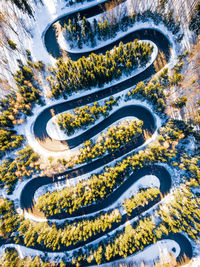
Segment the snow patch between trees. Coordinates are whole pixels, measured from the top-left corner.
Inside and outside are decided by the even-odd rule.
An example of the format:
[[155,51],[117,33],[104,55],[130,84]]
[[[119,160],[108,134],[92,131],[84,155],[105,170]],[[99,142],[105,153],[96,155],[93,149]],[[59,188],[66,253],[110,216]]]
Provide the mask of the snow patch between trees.
[[[102,210],[85,215],[84,218],[91,217],[89,216],[94,216],[103,211],[109,211],[109,210],[121,207],[125,199],[127,199],[138,193],[139,189],[147,189],[145,188],[155,187],[160,188],[160,182],[159,180],[156,176],[152,175],[146,175],[142,177],[137,181],[125,192],[121,195],[115,203]],[[73,178],[61,184],[60,182],[53,184],[40,187],[35,193],[34,198],[35,203],[37,203],[39,197],[44,194],[48,192],[50,192],[51,193],[55,191],[59,191],[65,188],[70,186],[70,180],[73,180]],[[80,218],[83,218],[83,216],[70,217],[69,219],[58,220],[54,219],[44,219],[38,218],[29,214],[26,211],[25,217],[31,219],[35,221],[50,221],[56,223],[63,223],[63,222]],[[126,213],[123,208],[122,213]]]
[[[100,88],[101,90],[109,86],[117,84],[127,79],[135,76],[143,72],[150,66],[151,66],[156,59],[158,54],[158,49],[156,45],[153,42],[144,40],[146,41],[144,42],[149,42],[153,47],[153,53],[152,51],[151,57],[148,63],[143,67],[138,68],[135,70],[129,75],[128,76],[124,75],[118,80],[114,80],[102,88]],[[48,134],[52,139],[61,140],[66,140],[66,139],[70,137],[64,133],[64,131],[60,130],[60,129],[56,122],[57,118],[60,114],[67,113],[65,112],[63,112],[53,117],[48,121],[47,125],[46,130]],[[85,130],[77,130],[75,134],[69,136],[71,137],[69,138],[73,138]],[[97,122],[96,120],[95,124],[92,124],[93,126],[104,119],[102,115]],[[93,92],[97,90],[99,91],[100,90],[95,88],[95,90],[91,89],[90,92],[92,91]],[[71,112],[74,110],[68,110],[67,112]],[[113,111],[114,109],[116,107],[113,107]]]
[[[180,254],[180,247],[178,243],[173,240],[167,239],[165,240],[157,241],[156,244],[151,245],[146,248],[141,252],[136,253],[135,255],[129,256],[125,259],[115,261],[110,263],[103,264],[100,266],[105,267],[110,266],[110,264],[119,263],[135,263],[138,265],[144,262],[153,267],[155,262],[162,258],[164,264],[165,263],[169,263],[170,261],[170,254],[176,257]],[[14,248],[18,251],[20,259],[21,258],[22,259],[29,256],[33,258],[36,256],[45,257],[45,260],[58,263],[62,261],[63,258],[66,258],[66,253],[61,252],[55,253],[56,252],[51,252],[45,253],[39,250],[34,249],[15,244],[5,244],[7,245],[2,245],[0,249],[1,258],[6,248]]]
[[[141,266],[142,262],[148,266],[152,266],[152,267],[156,264],[154,263],[160,261],[160,259],[163,264],[170,263],[170,254],[174,256],[176,259],[180,253],[180,247],[178,243],[172,240],[168,239],[164,240],[163,240],[156,242],[156,244],[151,245],[146,248],[141,252],[136,253],[135,255],[129,256],[126,259],[114,261],[113,264],[134,264],[137,266]],[[100,265],[103,267],[107,267],[111,265],[107,264],[108,263]]]

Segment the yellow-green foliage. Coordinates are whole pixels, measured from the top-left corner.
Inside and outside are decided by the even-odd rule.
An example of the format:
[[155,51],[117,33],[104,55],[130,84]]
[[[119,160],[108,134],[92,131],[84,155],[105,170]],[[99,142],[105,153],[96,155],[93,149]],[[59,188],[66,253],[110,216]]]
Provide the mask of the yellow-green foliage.
[[132,211],[140,206],[144,206],[148,204],[148,203],[154,199],[159,195],[161,194],[159,189],[155,187],[151,187],[153,188],[144,189],[142,190],[132,197],[125,200],[123,204],[124,208],[125,207],[127,214],[131,215]]
[[84,219],[78,222],[74,222],[72,223],[68,222],[61,228],[59,228],[54,224],[51,226],[46,223],[34,223],[29,220],[23,220],[20,224],[18,229],[19,237],[23,238],[24,245],[28,246],[41,245],[47,248],[54,250],[59,250],[62,245],[67,247],[71,245],[75,245],[81,241],[87,241],[91,237],[96,235],[101,232],[104,232],[112,227],[113,223],[121,221],[121,215],[118,209],[115,209],[108,213],[100,215],[93,219]]
[[89,106],[87,105],[82,107],[78,107],[73,110],[73,112],[69,112],[61,114],[58,116],[56,121],[61,129],[63,130],[69,135],[75,131],[75,130],[88,125],[95,123],[96,120],[101,116],[108,116],[110,110],[112,110],[113,106],[117,104],[119,97],[117,98],[110,97],[109,99],[104,101],[104,105],[99,105],[98,102],[94,102],[93,105]]
[[109,127],[107,131],[106,132],[101,134],[98,139],[94,142],[91,140],[87,141],[84,143],[84,147],[79,150],[78,160],[76,162],[77,164],[85,162],[92,159],[103,155],[107,152],[112,152],[118,149],[126,144],[130,142],[134,142],[134,138],[138,135],[142,133],[142,127],[143,123],[144,122],[135,120],[131,121],[127,121],[125,120],[124,122],[117,124],[119,125]]

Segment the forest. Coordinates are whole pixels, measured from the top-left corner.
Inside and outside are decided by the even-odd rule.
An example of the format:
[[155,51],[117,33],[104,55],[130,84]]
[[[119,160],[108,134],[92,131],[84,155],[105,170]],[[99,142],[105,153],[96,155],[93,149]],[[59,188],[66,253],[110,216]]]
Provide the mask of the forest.
[[134,210],[139,206],[145,206],[148,202],[153,200],[154,198],[158,197],[161,193],[159,189],[155,187],[150,187],[152,188],[143,189],[138,193],[130,198],[126,199],[123,204],[124,208],[125,208],[128,215],[131,215]]
[[26,146],[15,153],[15,158],[11,158],[11,157],[4,159],[3,161],[0,165],[0,188],[4,188],[10,193],[14,190],[16,183],[24,178],[28,178],[29,177],[35,173],[39,173],[41,170],[39,160],[39,155],[35,152],[33,150],[30,146]]
[[9,1],[17,6],[18,8],[24,12],[26,12],[30,15],[28,16],[33,16],[33,13],[29,0],[7,0]]
[[[14,208],[12,202],[5,201],[1,201],[1,208],[2,206],[1,215],[5,214],[5,211],[8,211],[13,214],[15,221],[11,220],[10,222],[8,217],[4,215],[2,220],[3,223],[1,229],[0,227],[1,232],[5,238],[11,231],[9,227],[9,223],[11,223],[15,226],[16,230],[18,233],[14,238],[16,243],[19,244],[25,245],[29,247],[40,246],[43,248],[53,250],[53,251],[58,250],[79,244],[79,243],[88,241],[96,235],[102,234],[121,222],[122,216],[118,208],[111,210],[111,209],[107,212],[99,212],[94,216],[84,219],[74,220],[69,223],[67,222],[61,226],[57,226],[56,224],[50,224],[42,222],[36,224],[27,219],[22,219],[15,213]],[[155,188],[147,188],[135,194],[131,199],[134,199],[135,207],[127,212],[129,216],[134,215],[133,210],[142,206],[143,207],[152,201],[156,199],[159,193],[159,189]],[[125,199],[123,206],[127,206],[126,204],[129,199]],[[146,203],[144,203],[144,198],[148,196]]]
[[[74,186],[70,186],[58,192],[47,193],[40,196],[36,205],[38,209],[44,213],[46,217],[50,217],[56,214],[64,213],[71,214],[81,207],[86,206],[94,202],[101,202],[104,198],[110,194],[134,171],[145,166],[150,165],[159,161],[164,162],[168,162],[175,158],[177,151],[170,149],[166,146],[165,141],[167,139],[169,143],[179,139],[186,135],[190,134],[190,129],[185,124],[178,121],[171,120],[162,128],[160,128],[160,134],[158,142],[151,143],[148,148],[125,158],[121,162],[117,162],[113,167],[105,167],[103,171],[99,173],[91,175],[86,181],[81,181]],[[85,188],[89,188],[90,190],[85,190]]]
[[189,27],[190,27],[190,30],[194,31],[198,36],[200,32],[200,2],[198,2],[195,8],[195,11],[191,19]]
[[137,40],[133,40],[135,41],[124,44],[121,42],[118,47],[115,46],[112,51],[107,51],[105,55],[100,55],[92,53],[87,58],[83,57],[76,61],[59,59],[56,64],[56,68],[52,72],[48,79],[51,85],[52,90],[51,91],[53,97],[57,98],[61,96],[66,96],[74,92],[85,89],[90,89],[95,86],[101,87],[105,84],[110,82],[113,80],[119,79],[122,75],[130,75],[133,70],[146,64],[150,58],[153,51],[153,46],[146,42],[141,42]]
[[58,115],[56,119],[56,123],[59,125],[60,129],[65,131],[64,132],[68,135],[70,135],[74,133],[77,129],[81,129],[83,127],[94,124],[96,120],[100,118],[101,116],[106,117],[108,116],[110,111],[112,110],[114,106],[118,105],[118,102],[120,97],[115,98],[112,96],[107,100],[105,100],[103,105],[101,105],[97,102],[94,102],[91,106],[85,105],[87,106],[79,107],[75,108],[72,112],[63,113]]
[[[125,229],[116,233],[109,239],[102,242],[97,246],[91,250],[88,245],[87,253],[83,253],[81,249],[77,252],[74,253],[74,257],[72,262],[77,265],[87,262],[88,263],[99,264],[122,257],[126,258],[127,256],[144,249],[147,246],[156,242],[164,236],[167,236],[171,233],[177,233],[183,231],[189,235],[194,241],[198,242],[200,226],[199,220],[200,216],[198,210],[200,203],[199,195],[194,194],[193,190],[199,186],[200,173],[197,174],[196,171],[190,170],[188,174],[194,178],[188,178],[187,184],[182,184],[177,188],[173,194],[173,200],[168,200],[167,205],[161,204],[154,214],[155,218],[147,216],[140,219],[134,225],[128,224]],[[194,163],[197,169],[200,163],[200,159],[199,156],[196,160],[196,164]],[[158,223],[154,224],[156,220]]]
[[75,163],[78,164],[91,161],[91,160],[96,158],[101,157],[107,153],[111,153],[131,142],[134,143],[134,137],[135,139],[138,135],[142,134],[142,128],[143,122],[139,120],[139,121],[135,120],[131,121],[125,120],[123,122],[119,123],[115,126],[112,126],[107,129],[105,133],[101,133],[99,137],[95,141],[91,140],[86,140],[88,141],[84,142],[83,147],[79,149],[78,156],[78,158]]
[[[175,195],[176,202],[170,203],[169,204],[170,209],[166,212],[162,210],[162,204],[158,213],[158,218],[160,219],[160,223],[156,225],[153,219],[149,217],[144,218],[139,220],[136,224],[136,226],[128,225],[125,227],[124,231],[120,232],[113,236],[111,240],[101,244],[94,250],[88,250],[87,256],[80,252],[76,254],[74,252],[74,263],[77,262],[80,264],[86,261],[90,263],[100,264],[121,257],[126,258],[127,256],[144,249],[148,245],[154,243],[158,240],[164,235],[168,235],[171,233],[175,233],[180,232],[183,230],[191,236],[195,241],[199,235],[198,232],[200,228],[199,219],[199,215],[197,212],[196,207],[199,206],[199,198],[190,200],[190,195],[191,197],[190,188],[185,187],[183,193],[180,189]],[[183,215],[182,209],[184,206],[184,214],[188,214],[189,219]],[[176,209],[176,221],[174,218],[174,213]],[[183,201],[186,197],[186,206]]]
[[[169,12],[167,15],[163,14],[163,10],[161,8],[160,12],[152,12],[149,10],[137,13],[134,10],[130,11],[127,10],[127,5],[122,7],[116,7],[116,11],[108,10],[108,13],[97,20],[94,18],[92,22],[85,18],[81,19],[79,15],[71,20],[70,18],[64,25],[63,30],[66,41],[70,43],[69,44],[71,49],[78,47],[80,49],[86,45],[89,47],[94,47],[100,42],[112,39],[117,36],[118,32],[126,32],[129,28],[133,27],[136,22],[142,22],[149,21],[151,18],[157,24],[163,22],[166,26],[173,34],[177,34],[180,29],[180,23],[174,20],[173,12]],[[120,4],[116,0],[115,4]],[[109,3],[107,7],[109,9]]]
[[[200,133],[199,129],[200,103],[198,92],[199,87],[200,1],[162,0],[155,1],[137,0],[133,1],[113,0],[104,2],[91,0],[2,0],[0,4],[0,45],[1,54],[0,82],[2,92],[0,106],[0,266],[11,267],[79,267],[105,264],[117,266],[116,260],[123,261],[118,265],[128,266],[128,256],[136,254],[136,266],[152,264],[156,267],[161,267],[167,250],[171,253],[165,266],[178,266],[188,259],[189,264],[198,262],[200,233],[200,193],[199,189],[200,177]],[[139,263],[136,253],[144,251],[146,247],[150,247],[151,263],[143,252]],[[181,249],[180,254],[172,242],[178,236],[187,241],[177,243]],[[158,243],[155,251],[151,249],[158,242],[166,239],[174,247],[170,250],[164,242]],[[135,108],[134,116],[126,113],[128,105]],[[184,255],[180,262],[179,256],[185,251],[188,258]],[[61,133],[58,128],[67,136],[61,140]],[[157,257],[157,250],[164,253]],[[128,38],[136,35],[138,39]],[[132,40],[127,43],[120,40]]]
[[33,107],[37,104],[42,105],[41,93],[36,75],[42,71],[44,67],[43,63],[39,60],[37,63],[33,63],[31,58],[30,51],[26,50],[27,58],[27,65],[24,65],[19,59],[19,70],[14,73],[14,77],[18,90],[17,92],[13,90],[11,92],[1,99],[0,106],[0,129],[1,133],[0,144],[0,158],[1,158],[11,151],[20,148],[25,138],[21,135],[18,135],[15,130],[15,126],[23,123],[28,116],[32,115],[32,111]]

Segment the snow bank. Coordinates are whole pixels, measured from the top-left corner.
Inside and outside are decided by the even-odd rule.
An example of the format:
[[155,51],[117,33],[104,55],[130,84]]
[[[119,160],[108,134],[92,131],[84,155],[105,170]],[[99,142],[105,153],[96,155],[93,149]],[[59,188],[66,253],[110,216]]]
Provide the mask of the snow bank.
[[[138,68],[131,73],[130,75],[122,75],[122,77],[118,80],[113,80],[112,82],[108,83],[104,86],[100,88],[91,88],[88,93],[88,90],[83,90],[85,91],[80,93],[82,94],[78,94],[79,98],[81,96],[83,96],[92,92],[98,91],[108,87],[113,86],[127,79],[135,76],[143,72],[150,66],[151,66],[157,57],[158,53],[158,49],[156,45],[152,42],[150,41],[146,41],[144,42],[149,42],[153,47],[153,51],[152,53],[149,61],[145,66]],[[59,127],[56,123],[57,118],[59,115],[59,114],[53,117],[48,121],[46,129],[49,136],[54,139],[59,140],[64,140],[67,138],[69,138]],[[85,130],[80,130],[75,132],[75,134],[70,136],[70,138],[77,136],[77,132],[79,132],[79,134]],[[98,121],[99,122],[103,120],[103,117],[101,116]],[[68,110],[67,112],[71,112],[74,110],[72,109],[73,110]],[[93,125],[97,124],[97,121],[93,124]],[[71,100],[71,97],[68,98]],[[62,112],[65,113],[67,113],[66,112]]]
[[[146,248],[141,252],[137,253],[132,256],[128,256],[126,259],[118,260],[111,263],[116,264],[134,264],[137,266],[141,266],[142,262],[146,264],[147,266],[151,266],[153,267],[155,264],[155,262],[159,262],[161,260],[162,265],[163,264],[170,263],[170,254],[174,256],[176,259],[180,253],[180,247],[178,243],[172,240],[169,239],[163,240],[156,242],[156,244],[151,245]],[[106,267],[110,266],[110,263],[106,263],[108,264],[103,264],[99,266]]]
[[[100,212],[105,211],[109,211],[109,210],[121,207],[125,199],[126,199],[130,198],[136,194],[137,194],[140,189],[144,189],[152,187],[155,187],[160,188],[160,182],[158,178],[156,176],[152,175],[146,175],[142,177],[137,181],[125,192],[121,195],[115,203],[110,206],[106,208],[90,214],[84,215],[84,219],[85,218],[96,215]],[[39,197],[47,192],[51,193],[55,191],[59,191],[66,187],[70,186],[70,183],[67,179],[66,183],[59,187],[59,183],[53,184],[55,185],[50,185],[44,186],[38,189],[35,193],[34,197],[34,201],[37,202]],[[73,220],[78,218],[82,218],[83,216],[79,216],[71,217],[68,219],[59,220],[51,219],[42,219],[32,215],[26,212],[25,217],[35,221],[50,221],[56,223],[62,223],[66,221]],[[122,210],[123,213],[126,213],[123,209]]]
[[[133,263],[140,264],[143,262],[150,264],[150,266],[154,266],[154,262],[158,261],[161,257],[162,255],[163,263],[169,263],[170,258],[169,255],[171,254],[175,257],[177,257],[180,253],[180,247],[178,243],[172,240],[168,239],[159,241],[155,244],[151,245],[144,249],[144,251],[140,252],[137,253],[131,256],[129,256],[125,259],[120,260],[110,263],[100,265],[104,267],[110,266],[110,264],[119,263]],[[63,252],[51,252],[45,253],[39,250],[28,248],[27,247],[15,244],[5,244],[7,245],[2,245],[0,249],[0,256],[2,257],[3,254],[6,248],[14,248],[18,251],[20,259],[21,258],[22,259],[29,256],[29,257],[34,258],[35,256],[39,256],[50,262],[59,262],[63,259],[61,258],[66,258],[67,254]],[[73,254],[71,250],[69,254]],[[76,250],[77,251],[79,249],[75,249],[74,251]]]

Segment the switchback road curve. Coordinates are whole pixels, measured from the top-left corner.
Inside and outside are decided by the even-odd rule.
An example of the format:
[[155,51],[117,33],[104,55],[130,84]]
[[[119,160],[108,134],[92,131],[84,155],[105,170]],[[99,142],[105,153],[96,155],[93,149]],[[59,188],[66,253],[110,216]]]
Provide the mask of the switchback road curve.
[[[153,115],[149,110],[142,106],[136,105],[128,105],[117,110],[103,121],[92,127],[79,136],[66,140],[60,141],[52,139],[47,133],[46,128],[47,122],[52,118],[52,109],[55,115],[68,110],[97,101],[122,91],[150,77],[165,66],[169,62],[170,56],[170,44],[168,39],[159,31],[155,29],[150,29],[146,28],[134,32],[127,35],[119,40],[100,49],[93,51],[98,54],[103,53],[111,49],[121,41],[125,43],[135,39],[144,40],[149,40],[155,43],[158,48],[158,56],[154,63],[141,73],[124,81],[108,87],[97,92],[92,92],[88,95],[84,96],[49,107],[42,111],[36,119],[33,128],[34,136],[42,147],[50,151],[58,152],[73,148],[95,135],[117,120],[126,116],[132,116],[136,117],[144,122],[143,129],[148,131],[152,135],[156,128],[155,120]],[[144,143],[144,136],[140,134],[132,143],[128,144],[121,149],[113,153],[71,170],[57,174],[53,177],[40,177],[30,180],[23,188],[20,198],[20,204],[21,208],[33,214],[35,213],[35,204],[33,200],[35,191],[43,185],[50,184],[54,182],[65,180],[65,178],[59,180],[60,176],[65,175],[71,178],[90,172],[129,152]],[[161,186],[161,191],[164,195],[169,192],[171,185],[171,178],[168,172],[165,168],[158,165],[152,165],[137,170],[118,188],[109,196],[101,202],[96,204],[81,208],[77,213],[72,214],[72,216],[78,216],[91,213],[107,207],[116,201],[119,196],[124,192],[135,182],[143,176],[149,174],[153,174],[159,178]],[[181,252],[178,257],[179,261],[185,253],[189,259],[192,257],[192,248],[190,242],[181,234],[170,235],[162,238],[175,240],[181,246]],[[44,37],[47,50],[55,57],[61,56],[54,33],[52,25],[46,32]],[[67,53],[72,60],[76,60],[83,56],[88,56],[90,53]],[[68,213],[56,215],[51,218],[60,219],[70,217]],[[122,220],[125,222],[128,216],[124,216]],[[84,245],[82,242],[76,246]],[[82,16],[86,14],[83,10]],[[133,216],[137,216],[136,212]]]

